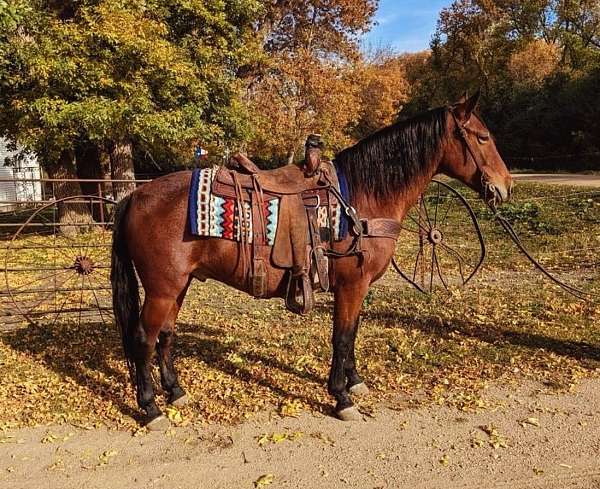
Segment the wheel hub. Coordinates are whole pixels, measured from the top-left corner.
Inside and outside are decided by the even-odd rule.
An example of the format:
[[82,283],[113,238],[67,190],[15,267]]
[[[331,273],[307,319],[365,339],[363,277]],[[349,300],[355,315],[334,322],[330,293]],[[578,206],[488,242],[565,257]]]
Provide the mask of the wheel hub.
[[430,231],[428,238],[429,240],[432,244],[440,244],[443,240],[443,235],[440,230],[439,230],[435,228]]
[[74,268],[77,273],[81,275],[88,275],[92,272],[94,268],[94,264],[92,260],[85,256],[79,256],[75,259]]

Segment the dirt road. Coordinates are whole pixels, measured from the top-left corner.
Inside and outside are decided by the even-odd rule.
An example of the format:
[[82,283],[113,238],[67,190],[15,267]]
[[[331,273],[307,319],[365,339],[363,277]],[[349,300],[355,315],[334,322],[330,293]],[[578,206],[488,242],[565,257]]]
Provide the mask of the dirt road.
[[600,187],[600,175],[570,174],[515,174],[514,177],[517,182],[522,181],[558,185],[566,185],[580,187]]
[[600,380],[586,380],[571,393],[552,393],[538,385],[489,389],[486,398],[489,404],[478,413],[467,413],[440,407],[392,411],[382,408],[372,417],[367,417],[361,422],[345,424],[328,417],[315,417],[307,414],[297,418],[263,417],[234,428],[212,426],[176,428],[166,433],[142,434],[138,436],[100,429],[86,431],[67,426],[26,429],[0,434],[0,486],[6,488],[175,488],[373,488],[582,488],[600,488]]

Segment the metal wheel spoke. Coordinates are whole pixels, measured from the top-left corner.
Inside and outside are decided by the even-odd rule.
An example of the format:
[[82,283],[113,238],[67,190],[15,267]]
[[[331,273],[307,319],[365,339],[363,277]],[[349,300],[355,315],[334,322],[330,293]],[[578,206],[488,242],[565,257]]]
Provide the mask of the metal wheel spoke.
[[430,230],[425,227],[419,222],[409,213],[406,215],[426,234],[428,234],[429,231]]
[[433,290],[434,273],[435,267],[435,245],[432,246],[431,257],[431,261],[430,268],[431,266],[430,275],[430,292],[434,291]]
[[85,275],[83,274],[80,276],[82,277],[81,284],[80,300],[79,305],[79,310],[78,325],[81,326],[81,311],[83,304],[84,285],[85,281]]
[[418,269],[419,259],[421,258],[422,252],[420,249],[417,255],[414,267],[413,275],[412,280],[415,281],[416,281],[417,269]]
[[[53,296],[56,296],[56,293],[60,291],[55,289],[55,290],[48,292],[43,292],[44,296],[37,302],[32,306],[28,307],[27,311],[20,311],[26,316],[32,312],[47,301],[47,300]],[[72,279],[76,277],[76,273],[66,278],[62,283],[61,281],[60,287],[62,287],[72,280]]]
[[422,208],[426,219],[429,226],[429,230],[433,229],[433,225],[429,216],[429,213],[427,207],[427,202],[426,198],[423,198],[421,202],[422,202],[422,205],[419,207]]
[[65,294],[65,297],[60,307],[57,311],[54,318],[53,323],[52,321],[51,327],[54,327],[58,319],[58,318],[64,309],[64,307],[68,301],[69,299],[69,295]]
[[453,207],[455,201],[453,200],[455,199],[451,199],[444,215],[440,222],[440,226],[442,226],[444,225],[449,214],[450,209]]
[[[425,194],[419,198],[419,202],[407,213],[408,226],[404,226],[410,233],[405,241],[397,243],[402,250],[398,254],[394,266],[401,276],[421,292],[443,286],[447,289],[455,284],[466,285],[481,267],[486,255],[485,243],[475,213],[467,200],[453,187],[439,180],[433,180]],[[414,252],[417,258],[411,258],[411,239]],[[428,255],[427,246],[432,246],[432,256]],[[403,269],[412,272],[412,281],[409,274],[404,274]],[[474,233],[474,239],[469,239],[469,233]],[[424,284],[422,288],[418,283]]]
[[403,226],[402,229],[404,231],[406,231],[410,233],[419,235],[421,232],[420,230],[416,230],[408,228]]
[[102,306],[99,299],[98,298],[97,291],[99,291],[103,284],[99,282],[98,278],[95,277],[93,273],[89,275],[87,275],[87,279],[89,283],[93,285],[91,288],[95,300],[98,308],[102,316],[102,308],[107,306]]
[[445,279],[438,258],[434,248],[435,259],[435,263],[439,278],[446,289],[448,290],[449,286]]
[[[53,325],[58,324],[64,317],[80,323],[90,317],[106,325],[110,320],[110,306],[100,291],[110,290],[108,264],[110,260],[110,226],[103,224],[100,230],[92,221],[88,227],[85,221],[75,223],[82,225],[73,236],[62,234],[63,228],[57,224],[59,205],[68,209],[73,205],[93,206],[97,204],[102,206],[103,223],[109,222],[114,210],[114,203],[108,199],[86,196],[76,196],[49,202],[37,209],[29,210],[25,222],[14,225],[17,229],[5,249],[5,279],[7,290],[6,296],[18,312],[31,323],[38,322],[42,319]],[[76,262],[78,257],[87,258],[88,262],[80,260]]]
[[33,280],[21,285],[16,287],[12,287],[12,290],[15,291],[23,289],[23,288],[33,284],[40,281],[43,281],[56,277],[56,275],[61,274],[72,271],[72,269],[68,268],[64,268],[66,269],[54,271],[53,273]]
[[438,212],[440,200],[440,195],[441,189],[439,184],[437,184],[437,194],[435,210],[434,221],[434,226],[437,226]]
[[441,243],[441,246],[449,253],[453,255],[461,262],[466,264],[473,268],[475,267],[471,261],[466,259],[462,254],[450,246],[444,243]]

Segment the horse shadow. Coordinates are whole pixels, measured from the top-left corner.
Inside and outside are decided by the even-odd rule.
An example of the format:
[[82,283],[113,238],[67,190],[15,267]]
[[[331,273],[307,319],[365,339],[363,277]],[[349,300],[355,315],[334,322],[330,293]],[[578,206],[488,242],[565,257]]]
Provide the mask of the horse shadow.
[[[89,322],[77,326],[57,323],[53,326],[33,326],[4,333],[0,337],[0,341],[17,351],[28,355],[63,378],[67,378],[90,391],[94,395],[114,405],[123,414],[140,421],[140,413],[135,404],[135,398],[123,357],[120,335],[114,325],[100,322]],[[237,342],[228,342],[221,328],[198,324],[179,323],[175,351],[176,359],[193,358],[203,362],[209,367],[240,380],[250,387],[254,385],[267,388],[281,397],[299,399],[316,411],[331,413],[331,407],[318,400],[317,396],[305,395],[295,391],[293,385],[288,386],[275,382],[267,376],[260,376],[250,366],[260,363],[269,369],[276,369],[301,382],[308,382],[325,389],[326,377],[298,368],[292,363],[286,363],[265,353],[249,352],[242,349],[245,340],[242,336]],[[456,332],[466,337],[471,337],[492,345],[497,345],[505,342],[533,351],[541,349],[580,361],[587,368],[597,368],[600,364],[600,346],[582,341],[563,340],[539,334],[482,326],[466,320],[453,320],[450,326],[442,324],[435,318],[416,319],[392,310],[377,311],[368,309],[364,312],[364,319],[377,321],[387,328],[416,329],[427,335],[446,339]],[[242,365],[229,359],[232,353],[245,357],[246,363]]]
[[262,364],[271,369],[275,369],[304,381],[314,383],[325,387],[327,379],[308,371],[299,369],[292,364],[283,362],[265,354],[254,352],[242,351],[241,342],[233,344],[225,341],[222,329],[200,324],[178,323],[177,327],[178,331],[175,349],[176,358],[181,359],[191,357],[200,360],[209,366],[246,383],[262,386],[283,397],[291,397],[298,399],[315,410],[322,412],[333,412],[330,406],[326,405],[314,398],[300,394],[291,388],[284,388],[262,377],[257,376],[250,368],[231,361],[228,357],[231,353],[243,356],[249,364]]

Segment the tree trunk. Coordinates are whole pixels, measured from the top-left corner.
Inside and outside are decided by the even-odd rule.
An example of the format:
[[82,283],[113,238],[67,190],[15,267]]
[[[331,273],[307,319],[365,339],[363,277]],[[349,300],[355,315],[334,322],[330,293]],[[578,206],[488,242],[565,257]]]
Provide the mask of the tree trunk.
[[[81,179],[97,179],[101,178],[101,170],[99,149],[95,144],[88,144],[77,146],[75,153],[77,177]],[[80,185],[84,195],[98,195],[99,192],[97,183],[87,182],[81,182]]]
[[[82,191],[78,182],[72,180],[77,178],[73,151],[63,151],[58,161],[46,165],[46,169],[50,178],[64,180],[57,182],[51,182],[53,196],[57,200],[72,196],[80,195]],[[89,207],[83,203],[75,203],[69,201],[58,204],[58,221],[60,225],[60,232],[67,236],[73,236],[86,228],[75,224],[85,224],[94,222]]]
[[119,201],[132,192],[135,188],[135,175],[131,142],[126,140],[111,143],[109,154],[111,165],[111,174],[113,180],[132,180],[132,183],[124,182],[113,182],[113,192],[115,200]]
[[[108,157],[97,144],[89,143],[76,147],[76,165],[78,178],[89,180],[96,180],[96,182],[81,182],[80,185],[84,195],[90,195],[102,197],[106,196],[107,190],[105,181],[100,181],[105,178],[105,171],[109,169],[110,165],[104,162]],[[106,213],[104,208],[104,204],[94,201],[91,211],[95,221],[100,222],[105,220]]]

